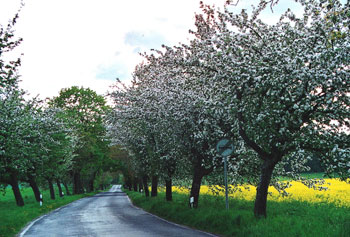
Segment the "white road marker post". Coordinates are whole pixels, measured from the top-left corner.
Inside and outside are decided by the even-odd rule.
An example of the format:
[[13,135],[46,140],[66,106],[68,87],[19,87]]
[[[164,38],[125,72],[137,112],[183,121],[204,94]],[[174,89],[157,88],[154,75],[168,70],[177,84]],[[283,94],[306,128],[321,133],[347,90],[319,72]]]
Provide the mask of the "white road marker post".
[[193,208],[194,204],[194,197],[190,197],[190,207]]
[[40,205],[41,207],[43,203],[42,194],[40,194]]

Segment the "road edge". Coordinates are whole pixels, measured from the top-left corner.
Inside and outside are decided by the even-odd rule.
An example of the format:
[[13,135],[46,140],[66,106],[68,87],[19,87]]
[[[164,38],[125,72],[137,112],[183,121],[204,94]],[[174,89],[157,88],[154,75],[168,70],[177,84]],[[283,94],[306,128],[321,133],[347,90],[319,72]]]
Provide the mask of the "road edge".
[[18,237],[23,237],[23,236],[36,222],[49,215],[75,202],[83,199],[88,197],[83,197],[83,198],[76,200],[63,206],[59,207],[58,208],[51,211],[42,215],[28,223],[25,227],[22,228],[20,232],[15,236]]
[[[56,208],[58,209],[51,210],[51,211],[40,216],[26,224],[15,236],[18,237],[23,237],[26,233],[36,222],[49,215],[73,203],[83,199],[86,198],[93,197],[91,196],[86,196],[88,197],[84,197],[71,202],[63,206]],[[92,196],[94,196],[100,193],[100,192],[96,194]],[[109,192],[107,191],[101,191],[104,192]]]
[[193,230],[206,234],[213,237],[219,237],[219,235],[215,235],[215,234],[204,231],[190,227],[190,226],[183,225],[167,220],[161,217],[147,211],[142,208],[135,206],[129,197],[125,192],[121,190],[124,194],[125,193],[131,205],[135,208],[143,211],[149,214],[150,215],[155,217],[163,221],[173,225],[181,227],[181,228]]

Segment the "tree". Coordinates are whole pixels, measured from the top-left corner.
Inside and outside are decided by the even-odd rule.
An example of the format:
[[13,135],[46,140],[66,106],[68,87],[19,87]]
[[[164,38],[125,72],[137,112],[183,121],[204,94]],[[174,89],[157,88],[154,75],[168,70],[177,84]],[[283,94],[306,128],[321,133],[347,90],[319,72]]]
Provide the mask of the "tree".
[[0,112],[1,116],[0,119],[1,129],[0,133],[1,145],[0,174],[0,178],[3,183],[10,184],[14,193],[15,198],[18,206],[23,206],[24,202],[18,187],[18,176],[20,171],[24,169],[23,164],[19,162],[16,153],[15,146],[21,144],[21,134],[19,134],[20,128],[22,124],[23,120],[22,119],[24,114],[23,103],[18,91],[15,91],[11,88],[7,88],[5,93],[5,90],[3,90],[0,107]]
[[14,31],[14,27],[18,18],[18,12],[9,24],[8,24],[6,29],[0,24],[0,84],[1,94],[3,89],[7,87],[18,87],[18,81],[19,77],[17,73],[18,68],[21,63],[20,57],[15,61],[8,62],[5,58],[6,53],[10,52],[15,48],[22,42],[22,38],[15,39]]
[[[62,192],[60,184],[60,179],[70,171],[72,167],[72,161],[74,157],[73,153],[75,148],[75,140],[70,134],[71,130],[61,117],[59,117],[61,111],[54,108],[41,108],[34,116],[36,123],[38,133],[36,137],[32,137],[32,143],[37,144],[37,148],[32,147],[31,150],[35,157],[40,157],[39,164],[35,165],[37,172],[37,176],[46,180],[49,186],[51,199],[55,199],[53,183],[57,183],[59,190],[59,195],[62,196]],[[41,150],[41,153],[37,152]]]
[[105,133],[106,131],[103,124],[103,118],[108,109],[104,97],[96,94],[97,93],[88,88],[79,88],[75,86],[66,89],[62,89],[59,96],[52,99],[49,103],[51,106],[63,109],[62,117],[69,123],[74,135],[78,138],[73,165],[73,188],[75,194],[83,192],[83,182],[88,190],[93,190],[93,184],[97,174],[100,169],[102,160],[106,158],[107,144],[108,141],[105,138]]
[[[213,19],[210,25],[204,21],[200,22],[204,33],[210,27],[216,31],[212,38],[205,38],[205,43],[216,49],[214,53],[207,53],[213,56],[212,60],[204,62],[217,72],[214,81],[232,106],[229,108],[233,117],[238,120],[235,128],[248,147],[254,150],[262,161],[260,181],[258,185],[254,211],[257,217],[266,216],[266,204],[268,188],[271,178],[276,166],[282,162],[286,162],[296,167],[305,164],[311,154],[318,154],[323,162],[332,157],[328,154],[339,144],[343,147],[348,146],[348,135],[344,132],[344,127],[349,127],[349,68],[350,62],[349,53],[350,37],[348,33],[349,21],[349,5],[342,6],[338,1],[312,1],[303,0],[298,1],[304,8],[303,18],[298,18],[289,10],[282,16],[280,21],[273,25],[266,24],[258,18],[259,14],[267,5],[261,4],[255,8],[250,18],[244,10],[241,14],[233,15],[226,7],[224,12],[213,12],[210,7],[206,7],[207,19]],[[346,161],[350,158],[346,154],[342,160]],[[338,165],[335,159],[330,159]]]
[[[1,120],[0,121],[2,127],[1,136],[1,141],[3,152],[1,162],[1,175],[0,179],[12,185],[18,205],[24,205],[18,187],[18,181],[28,182],[32,188],[37,201],[40,201],[40,192],[37,183],[37,178],[43,178],[50,179],[70,161],[70,156],[52,158],[58,152],[53,149],[59,147],[61,155],[71,147],[69,140],[65,144],[61,144],[62,140],[58,140],[56,134],[58,133],[65,134],[67,131],[62,123],[58,122],[54,111],[48,111],[43,112],[39,102],[35,100],[28,101],[24,101],[22,94],[15,90],[11,93],[7,94],[7,98],[1,102],[0,107]],[[65,158],[64,162],[60,162],[60,158]],[[65,147],[59,146],[64,145]]]
[[[319,157],[329,172],[337,171],[345,178],[349,175],[348,137],[347,132],[349,125],[349,44],[349,4],[343,6],[337,1],[321,1],[297,0],[304,8],[303,18],[298,18],[289,10],[282,15],[278,23],[271,25],[265,24],[258,16],[270,3],[271,7],[279,1],[266,1],[262,0],[249,17],[244,9],[239,15],[231,13],[227,4],[222,12],[202,4],[203,14],[196,15],[196,31],[192,32],[195,37],[188,46],[184,44],[172,48],[164,46],[164,51],[156,51],[156,55],[145,55],[146,63],[140,65],[136,68],[132,87],[116,92],[113,96],[118,106],[116,110],[117,118],[125,124],[132,119],[132,124],[125,133],[133,143],[140,146],[139,152],[150,146],[152,151],[159,155],[152,157],[143,156],[136,159],[150,163],[157,160],[163,151],[157,145],[169,131],[165,128],[174,127],[176,132],[168,137],[175,140],[176,147],[188,152],[184,155],[191,162],[193,178],[191,193],[197,206],[201,180],[220,166],[220,160],[215,153],[215,145],[219,138],[227,136],[234,140],[238,149],[231,159],[231,173],[241,180],[247,177],[254,182],[259,174],[254,212],[257,217],[266,216],[266,203],[269,184],[273,184],[281,192],[285,187],[272,178],[276,175],[286,175],[298,180],[310,187],[315,187],[320,183],[301,179],[297,172],[310,170],[306,163],[314,157]],[[123,131],[123,126],[118,126],[118,131]],[[164,154],[168,155],[170,151],[166,149]],[[289,171],[284,168],[289,165]]]
[[[133,175],[133,183],[136,184],[137,176],[144,177],[151,173],[153,182],[152,185],[153,195],[155,195],[157,181],[159,176],[166,178],[167,188],[167,200],[171,200],[171,177],[174,172],[174,167],[176,162],[171,154],[171,150],[166,149],[172,147],[172,151],[176,150],[176,144],[169,139],[177,132],[172,129],[174,124],[170,128],[169,124],[164,124],[163,121],[162,111],[166,113],[163,107],[159,107],[158,98],[153,95],[153,88],[147,85],[148,82],[143,83],[138,80],[136,74],[134,83],[130,88],[119,86],[111,95],[115,103],[115,107],[109,118],[110,123],[109,130],[111,135],[114,139],[114,143],[121,144],[127,147],[130,153],[129,158],[133,160],[131,163],[137,171]],[[140,71],[144,69],[140,65]],[[147,184],[146,178],[143,183]],[[167,131],[162,130],[166,127]],[[147,188],[144,190],[147,192]]]
[[[205,103],[207,95],[203,94],[202,87],[196,89],[192,80],[197,80],[208,72],[207,70],[197,70],[193,66],[191,59],[186,58],[193,54],[188,47],[164,47],[165,52],[157,51],[157,56],[151,55],[144,55],[147,63],[139,65],[135,71],[133,85],[129,88],[115,91],[112,96],[116,104],[114,117],[115,125],[115,136],[124,138],[125,143],[133,146],[134,154],[142,154],[136,157],[136,161],[141,162],[139,166],[145,169],[147,166],[150,170],[141,171],[155,173],[152,167],[159,170],[159,174],[166,180],[167,200],[171,200],[171,190],[172,176],[177,172],[182,179],[186,175],[192,176],[191,196],[195,199],[194,206],[197,207],[202,178],[212,172],[219,160],[215,159],[214,149],[217,141],[225,134],[217,122],[221,123],[227,119],[227,113],[215,116],[205,110],[209,103]],[[184,61],[190,61],[186,66]],[[192,166],[192,172],[187,168]],[[127,128],[127,132],[120,136]]]
[[[10,123],[14,124],[18,113],[22,113],[17,108],[21,103],[22,99],[21,97],[22,93],[18,89],[18,80],[17,69],[20,65],[20,59],[8,62],[4,59],[6,54],[20,44],[21,39],[14,39],[14,32],[13,28],[19,15],[16,15],[8,25],[6,29],[0,26],[0,104],[0,121],[1,125],[0,134],[0,163],[1,161],[0,170],[0,177],[1,181],[7,184],[11,184],[16,200],[17,206],[23,206],[24,202],[18,187],[18,178],[14,169],[16,165],[11,162],[12,167],[11,172],[7,173],[5,172],[10,168],[7,164],[10,155],[8,149],[7,142],[11,135],[11,141],[17,141],[18,137],[14,134],[12,134],[14,127],[6,127],[6,123]],[[6,120],[10,118],[10,122]]]

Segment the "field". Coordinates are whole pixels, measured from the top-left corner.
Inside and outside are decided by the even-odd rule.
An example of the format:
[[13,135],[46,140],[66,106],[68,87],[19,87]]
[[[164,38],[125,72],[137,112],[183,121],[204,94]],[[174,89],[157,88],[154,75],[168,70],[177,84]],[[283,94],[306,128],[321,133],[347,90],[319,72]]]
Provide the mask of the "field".
[[61,206],[65,205],[71,202],[84,197],[94,195],[95,193],[77,195],[67,196],[60,198],[57,194],[57,189],[56,192],[56,200],[51,200],[50,195],[48,190],[43,192],[43,196],[44,202],[41,208],[39,204],[35,199],[31,188],[22,188],[21,191],[25,202],[25,206],[21,207],[16,206],[16,205],[12,190],[9,187],[5,195],[0,194],[0,237],[5,237],[14,236],[30,221]]
[[[327,203],[332,204],[338,207],[350,207],[350,185],[344,182],[337,179],[325,179],[325,185],[321,185],[327,189],[321,191],[308,188],[300,182],[290,181],[291,187],[286,189],[288,196],[283,196],[279,194],[277,190],[273,188],[269,188],[270,195],[268,196],[268,200],[277,202],[296,201],[314,203]],[[244,186],[237,186],[237,191],[230,194],[229,195],[231,198],[251,201],[255,200],[256,188],[250,185]],[[216,190],[220,190],[219,195],[224,197],[224,189],[216,187],[211,187],[203,185],[201,188],[201,194],[215,195]],[[188,194],[189,190],[174,187],[174,191],[179,193]]]
[[271,193],[268,198],[267,218],[258,220],[254,218],[253,211],[255,192],[255,187],[248,186],[249,190],[242,187],[240,191],[230,195],[229,210],[225,211],[225,205],[223,193],[214,196],[208,186],[202,186],[198,210],[188,208],[188,195],[187,190],[181,189],[174,187],[174,202],[166,202],[162,189],[158,197],[154,198],[147,198],[143,195],[135,192],[128,192],[128,193],[134,204],[150,212],[181,224],[187,225],[224,236],[328,236],[338,237],[339,236],[350,237],[350,184],[333,179],[326,179],[328,190],[321,191],[310,189],[299,183],[293,182],[291,187],[286,190],[291,194],[286,197],[279,195],[277,191],[272,188],[268,189]]

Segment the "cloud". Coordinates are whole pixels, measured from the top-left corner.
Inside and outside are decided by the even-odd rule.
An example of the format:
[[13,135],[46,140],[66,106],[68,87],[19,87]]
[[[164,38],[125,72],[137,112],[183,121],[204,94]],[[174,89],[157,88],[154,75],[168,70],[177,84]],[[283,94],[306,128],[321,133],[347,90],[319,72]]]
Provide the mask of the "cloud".
[[164,36],[159,33],[153,31],[149,32],[144,32],[132,31],[126,33],[124,39],[124,43],[131,46],[136,46],[136,47],[152,49],[160,48],[161,45],[167,43],[167,41],[164,37]]
[[[123,81],[130,80],[135,66],[143,60],[138,53],[160,48],[163,43],[169,46],[177,45],[180,41],[185,43],[190,36],[187,30],[194,29],[195,12],[200,13],[199,0],[179,0],[175,1],[153,0],[139,0],[127,1],[105,0],[100,1],[72,0],[49,1],[45,0],[24,1],[26,4],[22,10],[16,26],[16,36],[23,37],[24,40],[20,47],[20,53],[24,53],[20,70],[22,81],[21,86],[33,95],[39,94],[43,97],[57,95],[61,88],[69,87],[74,85],[88,87],[95,90],[100,94],[104,93],[118,76]],[[0,0],[0,23],[5,24],[17,12],[21,0]],[[225,0],[203,0],[207,4],[223,7]],[[269,8],[263,18],[271,21],[281,11],[276,8],[273,17]],[[240,7],[248,7],[252,4],[256,4],[259,0],[240,0]],[[280,2],[281,7],[286,8],[287,4]]]
[[115,64],[110,66],[100,65],[98,68],[96,75],[96,79],[107,80],[112,81],[114,82],[116,78],[118,78],[122,80],[126,80],[131,78],[130,77],[128,70],[126,66],[122,64]]

